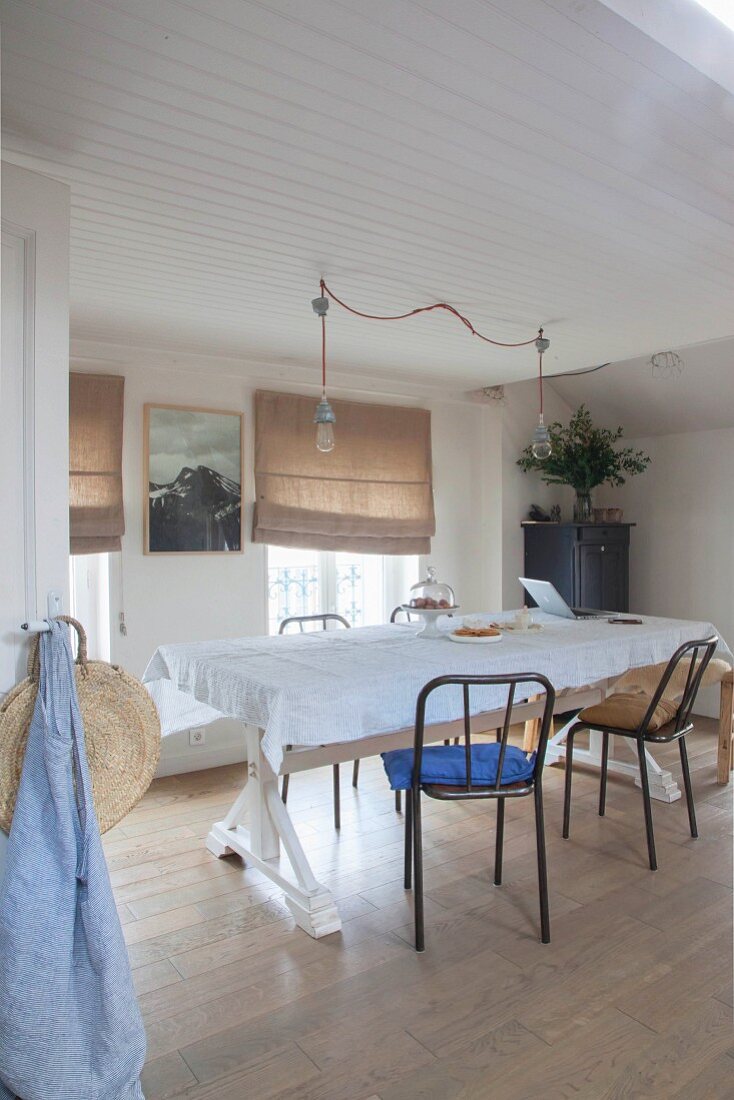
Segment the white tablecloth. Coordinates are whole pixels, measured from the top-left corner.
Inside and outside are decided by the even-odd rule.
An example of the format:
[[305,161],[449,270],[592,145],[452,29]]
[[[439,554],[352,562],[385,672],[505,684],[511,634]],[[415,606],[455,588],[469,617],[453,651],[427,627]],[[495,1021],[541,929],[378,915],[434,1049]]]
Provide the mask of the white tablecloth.
[[[445,638],[431,640],[415,637],[423,624],[411,623],[268,637],[250,637],[162,646],[154,653],[143,678],[159,708],[164,735],[227,716],[264,729],[263,752],[274,770],[279,770],[285,744],[312,745],[355,740],[413,725],[417,693],[431,678],[452,673],[540,672],[548,677],[557,690],[581,687],[637,667],[667,660],[681,643],[718,633],[710,623],[645,617],[643,625],[613,625],[604,620],[566,620],[535,612],[534,617],[544,628],[536,632],[504,634],[500,643],[487,645],[458,645]],[[430,722],[454,720],[463,714],[460,688],[449,687],[433,694],[426,718]],[[472,691],[472,714],[503,706],[506,693],[481,687]],[[456,627],[456,620],[446,620],[447,630]],[[721,654],[732,657],[723,642]]]

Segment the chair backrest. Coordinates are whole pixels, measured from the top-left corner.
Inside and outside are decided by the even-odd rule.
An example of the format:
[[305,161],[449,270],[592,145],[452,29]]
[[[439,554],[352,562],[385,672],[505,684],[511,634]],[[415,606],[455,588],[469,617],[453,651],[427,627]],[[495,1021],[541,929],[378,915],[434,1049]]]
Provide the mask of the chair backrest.
[[397,623],[399,616],[404,616],[408,622],[415,620],[413,619],[419,616],[412,616],[405,608],[400,605],[394,608],[390,616],[390,623]]
[[334,622],[345,628],[350,628],[350,623],[341,615],[334,613],[317,613],[317,614],[294,616],[283,619],[279,625],[278,633],[283,634],[293,624],[298,624],[299,632],[304,633],[304,624],[314,622],[321,622],[320,630],[327,630],[327,622]]
[[707,667],[717,647],[719,639],[714,635],[704,639],[689,641],[680,646],[672,656],[665,669],[637,732],[645,733],[658,705],[663,698],[668,684],[682,660],[686,660],[688,667],[684,690],[675,717],[675,732],[677,733],[688,724],[691,711]]
[[513,722],[516,690],[519,685],[534,685],[534,690],[523,694],[527,696],[546,693],[532,781],[527,782],[529,787],[540,782],[552,719],[555,700],[555,690],[547,677],[537,673],[518,673],[494,675],[447,675],[438,677],[430,681],[422,688],[417,700],[414,745],[413,778],[413,789],[418,788],[421,771],[427,701],[433,692],[447,686],[461,686],[463,693],[463,735],[466,766],[467,790],[472,791],[471,746],[471,711],[470,688],[474,686],[507,687],[504,720],[498,738],[500,744],[495,789],[499,791],[510,729]]

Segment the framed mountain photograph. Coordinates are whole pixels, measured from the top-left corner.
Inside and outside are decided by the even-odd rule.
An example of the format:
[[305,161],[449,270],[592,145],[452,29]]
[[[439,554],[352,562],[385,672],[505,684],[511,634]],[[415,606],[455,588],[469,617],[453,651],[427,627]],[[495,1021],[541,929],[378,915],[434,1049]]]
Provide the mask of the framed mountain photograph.
[[145,479],[144,550],[146,554],[171,553],[193,554],[239,552],[243,551],[241,497],[243,474],[243,414],[226,411],[146,403],[144,410],[144,475]]

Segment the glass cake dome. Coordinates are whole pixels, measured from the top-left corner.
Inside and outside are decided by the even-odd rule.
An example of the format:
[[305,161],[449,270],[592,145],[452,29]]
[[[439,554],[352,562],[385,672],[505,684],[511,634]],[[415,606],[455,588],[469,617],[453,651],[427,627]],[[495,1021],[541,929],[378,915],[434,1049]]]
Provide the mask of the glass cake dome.
[[427,575],[425,579],[413,585],[410,590],[410,597],[408,605],[411,609],[424,610],[438,610],[445,611],[456,607],[455,595],[452,588],[447,584],[438,582],[436,568],[430,565],[427,570]]

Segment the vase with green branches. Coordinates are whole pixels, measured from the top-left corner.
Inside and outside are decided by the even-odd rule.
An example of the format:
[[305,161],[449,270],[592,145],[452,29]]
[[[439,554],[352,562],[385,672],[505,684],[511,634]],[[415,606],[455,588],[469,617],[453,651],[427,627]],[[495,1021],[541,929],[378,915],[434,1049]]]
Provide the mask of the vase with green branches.
[[547,459],[537,459],[528,445],[517,462],[524,472],[536,471],[547,484],[572,486],[576,493],[574,520],[586,523],[592,519],[591,491],[603,483],[619,486],[623,485],[628,477],[644,472],[650,462],[650,457],[642,451],[630,447],[616,448],[615,444],[623,435],[622,426],[614,430],[595,427],[588,409],[582,403],[572,417],[567,427],[557,421],[549,426],[551,453]]

